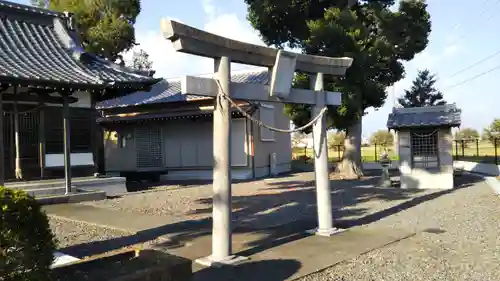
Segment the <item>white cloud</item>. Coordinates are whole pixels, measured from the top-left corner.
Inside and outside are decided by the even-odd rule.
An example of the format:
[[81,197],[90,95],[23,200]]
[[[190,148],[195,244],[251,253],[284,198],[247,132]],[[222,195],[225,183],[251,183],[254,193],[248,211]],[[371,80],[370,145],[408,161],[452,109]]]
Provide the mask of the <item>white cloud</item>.
[[216,7],[213,2],[213,0],[202,0],[202,6],[206,15],[211,19],[213,19],[216,15],[217,12]]
[[429,51],[425,50],[424,51],[416,55],[414,59],[411,61],[407,63],[407,68],[410,67],[410,68],[419,69],[432,69],[437,63],[439,59],[439,56],[432,55]]
[[190,66],[195,65],[198,63],[195,58],[187,54],[180,53],[175,51],[171,42],[163,37],[163,36],[160,32],[151,31],[143,33],[143,32],[136,34],[136,39],[140,44],[132,50],[124,54],[124,59],[129,61],[135,49],[144,49],[149,55],[150,60],[153,62],[153,68],[156,72],[156,77],[175,77],[185,73],[193,74],[190,70]]
[[460,48],[459,46],[455,44],[456,45],[451,45],[445,48],[443,52],[443,55],[447,57],[451,57],[455,56],[460,52]]
[[[203,74],[213,72],[213,60],[193,55],[186,54],[175,51],[171,42],[163,37],[160,31],[152,31],[142,32],[137,29],[136,36],[136,40],[140,45],[124,54],[124,59],[129,61],[135,49],[143,49],[149,54],[150,58],[153,62],[153,69],[156,70],[156,77],[166,77],[164,78],[178,77],[185,75]],[[212,0],[202,0],[202,7],[208,19],[202,29],[208,32],[243,42],[260,45],[264,45],[257,32],[250,25],[244,17],[240,18],[234,13],[219,14]],[[255,67],[238,64],[232,64],[232,69],[236,70],[244,68]],[[170,19],[183,23],[180,20],[172,18]]]
[[223,14],[205,24],[204,29],[205,31],[229,38],[240,41],[264,46],[264,44],[258,35],[257,31],[253,30],[252,28],[246,20],[241,20],[234,14]]

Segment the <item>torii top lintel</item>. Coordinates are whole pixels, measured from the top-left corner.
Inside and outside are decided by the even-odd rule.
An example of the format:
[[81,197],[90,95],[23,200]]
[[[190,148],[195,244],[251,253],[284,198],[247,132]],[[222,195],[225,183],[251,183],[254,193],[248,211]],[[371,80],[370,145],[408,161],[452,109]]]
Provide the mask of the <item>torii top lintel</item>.
[[[217,58],[227,56],[234,62],[252,65],[268,67],[273,67],[275,63],[278,50],[273,48],[265,47],[230,39],[210,33],[204,31],[172,20],[162,19],[161,24],[161,29],[164,37],[172,42],[176,51],[212,58]],[[296,56],[296,70],[311,73],[321,73],[333,75],[345,75],[346,70],[351,66],[353,59],[345,57],[341,58],[334,58],[322,56],[299,54],[287,52],[287,55]]]

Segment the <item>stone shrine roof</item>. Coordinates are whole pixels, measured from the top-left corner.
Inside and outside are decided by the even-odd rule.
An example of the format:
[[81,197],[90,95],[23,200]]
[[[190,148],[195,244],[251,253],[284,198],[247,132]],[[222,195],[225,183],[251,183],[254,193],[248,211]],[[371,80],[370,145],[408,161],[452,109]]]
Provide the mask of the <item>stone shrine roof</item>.
[[388,129],[416,128],[421,127],[456,127],[461,125],[461,110],[454,104],[445,104],[447,105],[421,107],[405,108],[393,108],[392,114],[389,114],[387,125]]
[[0,84],[14,84],[46,88],[101,89],[107,88],[118,89],[126,88],[138,90],[146,88],[160,80],[144,72],[138,72],[85,52],[82,45],[77,41],[71,15],[47,10],[0,0]]
[[[146,92],[142,91],[116,98],[103,101],[96,105],[96,109],[107,109],[123,107],[162,103],[179,102],[184,102],[207,99],[212,99],[212,97],[208,97],[192,95],[183,95],[181,92],[181,82],[179,78],[175,78],[173,79],[166,79],[159,82],[151,87],[151,90]],[[237,83],[267,84],[269,80],[269,77],[267,69],[257,68],[258,69],[233,71],[231,77],[231,81]],[[207,75],[200,75],[200,77],[213,77],[214,74],[209,74]]]

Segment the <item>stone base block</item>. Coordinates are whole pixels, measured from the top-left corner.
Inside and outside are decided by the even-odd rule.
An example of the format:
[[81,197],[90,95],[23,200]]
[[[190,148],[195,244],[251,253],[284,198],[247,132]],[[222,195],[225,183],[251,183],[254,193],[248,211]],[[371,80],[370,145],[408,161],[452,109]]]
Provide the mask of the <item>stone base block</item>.
[[325,229],[321,229],[317,228],[305,231],[307,232],[307,233],[319,236],[329,237],[342,232],[346,231],[347,229],[336,228],[334,227],[335,228]]
[[249,260],[249,258],[241,256],[232,255],[220,260],[214,260],[211,256],[200,258],[195,260],[195,262],[201,265],[209,267],[233,266],[237,265],[245,261]]

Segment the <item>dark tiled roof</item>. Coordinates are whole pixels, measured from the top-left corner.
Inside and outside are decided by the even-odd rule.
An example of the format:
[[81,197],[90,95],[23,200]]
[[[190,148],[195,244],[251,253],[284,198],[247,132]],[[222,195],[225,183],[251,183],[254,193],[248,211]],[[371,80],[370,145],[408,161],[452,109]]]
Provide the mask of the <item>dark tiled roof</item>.
[[[139,115],[127,116],[113,116],[101,117],[97,118],[97,123],[103,124],[108,123],[134,123],[140,121],[157,121],[177,119],[191,119],[194,117],[209,117],[213,116],[213,112],[193,111],[185,111],[181,114],[177,113],[172,114],[164,113],[159,113]],[[231,113],[232,117],[242,117],[243,115],[237,110],[233,109]]]
[[408,108],[393,108],[393,112],[389,116],[387,126],[390,129],[394,129],[418,127],[449,127],[460,126],[461,122],[461,110],[457,108],[455,104],[446,104],[448,105]]
[[[181,92],[181,87],[180,78],[172,79],[163,80],[152,86],[150,91],[146,92],[138,92],[117,98],[108,100],[98,103],[96,107],[99,109],[133,106],[158,103],[179,102],[204,99],[210,99],[210,97],[205,97],[190,95],[183,95]],[[241,83],[263,84],[267,84],[269,79],[267,70],[258,70],[234,71],[231,78],[232,82]],[[209,75],[203,75],[203,77],[213,77],[213,74]]]
[[71,28],[71,18],[65,14],[0,0],[0,82],[16,84],[51,87],[69,87],[83,89],[111,87],[112,88],[128,88],[141,89],[158,81],[144,73],[140,73],[84,52],[81,44],[75,39],[74,32]]

